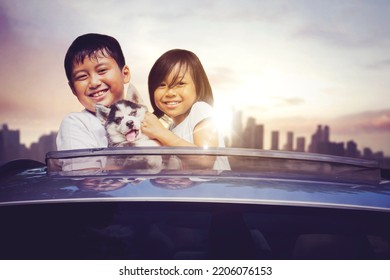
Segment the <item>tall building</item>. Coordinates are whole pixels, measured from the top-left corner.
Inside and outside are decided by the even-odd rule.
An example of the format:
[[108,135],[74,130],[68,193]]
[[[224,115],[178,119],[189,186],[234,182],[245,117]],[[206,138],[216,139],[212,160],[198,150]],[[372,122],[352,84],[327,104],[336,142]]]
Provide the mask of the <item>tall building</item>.
[[322,136],[322,126],[318,124],[316,132],[312,135],[311,140],[311,142],[309,146],[309,152],[314,153],[319,153],[320,151],[320,147],[319,147],[321,142],[322,142],[323,137]]
[[303,137],[298,137],[297,140],[297,146],[296,151],[299,152],[305,152],[305,138]]
[[359,152],[357,148],[357,144],[352,140],[351,140],[347,142],[347,146],[345,155],[349,157],[357,157],[359,156]]
[[363,149],[363,157],[368,159],[372,159],[373,157],[373,153],[371,149],[367,147]]
[[329,126],[325,125],[322,133],[322,142],[329,143],[330,141],[330,130]]
[[279,150],[279,131],[272,131],[271,134],[271,150]]
[[255,126],[255,136],[254,138],[255,144],[254,148],[259,149],[264,149],[264,125],[260,124]]
[[309,152],[314,153],[328,154],[335,155],[344,156],[345,152],[344,143],[338,143],[330,142],[330,130],[329,126],[324,126],[324,128],[323,129],[321,125],[318,125],[317,130],[312,136],[311,138],[311,142],[309,146]]
[[284,150],[289,151],[293,151],[293,147],[294,133],[290,131],[291,132],[287,132],[287,141],[284,147]]
[[232,134],[231,137],[231,147],[237,147],[235,148],[243,147],[242,139],[243,139],[242,117],[242,112],[240,111],[235,111],[233,114],[232,122],[231,127]]
[[4,123],[0,132],[0,161],[8,161],[20,158],[21,154],[20,153],[20,131],[18,130],[9,130],[8,126]]
[[255,118],[251,117],[250,116],[247,120],[247,123],[242,136],[243,136],[242,143],[242,147],[247,148],[255,148],[255,138],[256,126],[256,122]]
[[55,151],[56,149],[56,139],[57,133],[53,132],[47,135],[42,135],[39,139],[37,143],[33,143],[31,146],[30,151],[30,158],[39,161],[44,162],[46,153],[50,151]]

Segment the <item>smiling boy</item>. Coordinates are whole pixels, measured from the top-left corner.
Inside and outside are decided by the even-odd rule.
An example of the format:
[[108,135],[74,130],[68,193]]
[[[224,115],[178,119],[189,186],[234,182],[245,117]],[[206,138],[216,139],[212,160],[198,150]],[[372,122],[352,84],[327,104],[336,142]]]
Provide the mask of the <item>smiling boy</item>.
[[61,124],[56,140],[57,150],[63,150],[107,147],[108,143],[104,127],[95,115],[95,106],[97,103],[108,106],[124,98],[124,85],[130,81],[130,69],[125,63],[124,56],[120,45],[116,39],[107,35],[97,34],[87,34],[77,37],[67,51],[64,62],[65,70],[69,85],[73,93],[78,99],[85,109],[81,112],[71,113],[64,118]]

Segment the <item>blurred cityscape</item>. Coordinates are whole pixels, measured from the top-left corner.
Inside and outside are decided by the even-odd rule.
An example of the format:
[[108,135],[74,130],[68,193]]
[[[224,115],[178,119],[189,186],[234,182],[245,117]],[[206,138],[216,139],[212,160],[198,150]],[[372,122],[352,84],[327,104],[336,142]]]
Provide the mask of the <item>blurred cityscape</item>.
[[43,135],[39,138],[37,142],[33,143],[28,147],[20,142],[20,130],[13,130],[9,129],[7,124],[3,124],[0,133],[0,163],[9,161],[17,159],[29,159],[36,160],[41,162],[45,162],[45,156],[48,151],[56,151],[56,139],[57,133],[53,132],[47,135]]
[[[351,140],[346,143],[342,142],[334,142],[330,141],[330,128],[326,125],[318,125],[317,128],[313,127],[314,132],[308,142],[304,137],[294,137],[294,131],[287,132],[286,139],[286,143],[280,144],[280,132],[275,130],[268,136],[264,133],[265,124],[257,124],[255,118],[249,117],[246,121],[246,126],[243,127],[242,112],[238,111],[233,118],[232,129],[233,134],[225,139],[228,147],[242,148],[265,149],[264,144],[264,138],[270,136],[270,150],[279,150],[316,153],[358,158],[373,159],[379,161],[382,167],[390,168],[390,157],[386,157],[382,151],[373,151],[368,147],[364,147],[362,151],[358,149],[358,145],[355,141]],[[7,124],[3,124],[0,133],[0,163],[18,159],[30,159],[44,162],[46,153],[52,151],[56,151],[56,132],[41,136],[38,141],[32,144],[28,147],[20,143],[20,130],[13,130],[9,129]]]

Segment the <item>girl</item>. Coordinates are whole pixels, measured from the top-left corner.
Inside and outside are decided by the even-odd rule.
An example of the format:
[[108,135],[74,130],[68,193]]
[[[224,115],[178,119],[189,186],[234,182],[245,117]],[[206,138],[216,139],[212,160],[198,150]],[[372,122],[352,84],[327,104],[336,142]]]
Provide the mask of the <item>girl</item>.
[[[154,110],[154,114],[150,113],[146,115],[142,125],[142,132],[151,138],[159,141],[162,145],[167,146],[224,147],[223,135],[219,133],[217,127],[213,121],[213,97],[211,87],[201,62],[195,54],[187,50],[175,49],[163,54],[154,64],[149,74],[148,83],[149,95],[152,106]],[[222,157],[218,157],[212,160],[213,165],[206,161],[201,164],[218,169],[229,169],[229,165],[226,158]],[[157,119],[166,115],[174,122],[167,128]]]

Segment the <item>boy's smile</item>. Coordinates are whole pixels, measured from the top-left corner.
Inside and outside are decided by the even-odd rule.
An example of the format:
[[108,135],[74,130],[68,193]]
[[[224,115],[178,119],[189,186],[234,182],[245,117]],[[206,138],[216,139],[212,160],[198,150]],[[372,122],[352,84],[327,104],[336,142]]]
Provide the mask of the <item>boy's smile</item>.
[[97,98],[102,96],[106,94],[108,90],[109,89],[106,89],[102,90],[90,93],[90,94],[87,95],[92,98]]
[[127,65],[120,69],[113,58],[103,51],[99,51],[96,55],[96,58],[85,57],[82,63],[74,63],[72,74],[72,80],[69,84],[73,92],[77,97],[82,105],[89,111],[95,112],[95,104],[98,103],[105,106],[109,106],[119,100],[124,99],[124,84],[130,82],[130,71]]

